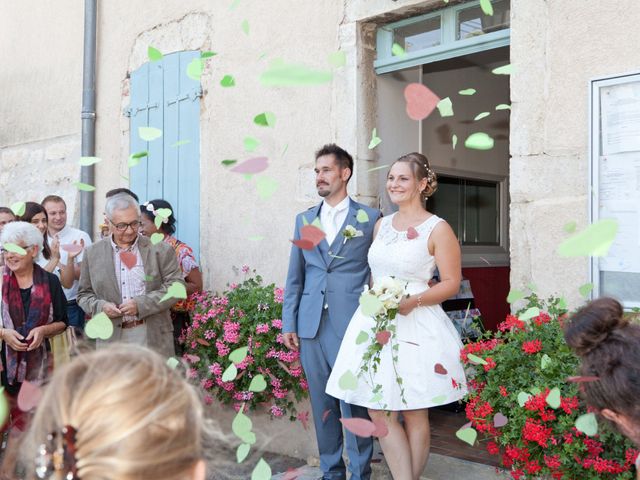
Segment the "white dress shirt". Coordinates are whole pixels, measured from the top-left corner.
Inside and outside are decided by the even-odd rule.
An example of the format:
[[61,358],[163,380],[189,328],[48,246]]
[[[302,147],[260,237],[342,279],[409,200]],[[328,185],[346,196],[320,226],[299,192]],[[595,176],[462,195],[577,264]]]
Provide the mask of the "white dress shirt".
[[324,231],[326,235],[326,240],[329,246],[332,244],[339,232],[347,216],[350,203],[350,197],[348,196],[334,207],[332,207],[325,201],[323,201],[320,214],[320,220]]
[[[85,232],[67,225],[57,234],[60,245],[72,244],[75,240],[78,244],[82,238],[84,241],[84,247],[88,248],[92,243],[89,235]],[[68,301],[76,300],[78,287],[78,280],[75,280],[71,288],[68,289],[63,287],[63,290]],[[68,261],[68,253],[60,247],[60,263],[66,265]],[[75,258],[75,263],[80,263],[83,257],[84,251]],[[60,269],[56,268],[53,273],[60,277]],[[48,235],[48,240],[50,246],[54,239]]]

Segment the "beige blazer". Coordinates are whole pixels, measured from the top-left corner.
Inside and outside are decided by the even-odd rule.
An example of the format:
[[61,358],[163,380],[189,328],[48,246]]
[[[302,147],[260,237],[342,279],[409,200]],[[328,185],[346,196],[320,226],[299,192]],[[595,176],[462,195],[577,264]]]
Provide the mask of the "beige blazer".
[[[139,236],[138,243],[146,277],[146,293],[135,298],[139,317],[146,320],[148,346],[166,356],[174,356],[173,328],[169,310],[179,299],[172,298],[160,303],[160,299],[165,295],[170,285],[176,282],[184,283],[174,250],[164,242],[153,245],[147,237]],[[118,305],[122,303],[121,292],[117,282],[110,236],[86,248],[82,262],[77,301],[79,305],[88,315],[93,316],[101,312],[104,304],[110,302]],[[114,343],[120,340],[122,331],[121,327],[122,317],[112,319],[114,326],[114,334],[105,342]]]

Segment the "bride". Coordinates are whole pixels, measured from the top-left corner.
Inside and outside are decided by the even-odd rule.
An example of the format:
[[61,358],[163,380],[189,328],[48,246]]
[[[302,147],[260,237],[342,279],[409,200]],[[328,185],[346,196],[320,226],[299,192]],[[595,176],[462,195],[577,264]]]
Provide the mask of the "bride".
[[[456,236],[448,223],[424,209],[425,200],[437,189],[436,176],[424,155],[412,152],[401,157],[390,167],[386,187],[391,201],[398,206],[398,212],[378,220],[374,230],[374,239],[368,254],[373,284],[378,279],[391,276],[406,283],[406,296],[401,300],[396,318],[395,341],[386,343],[382,348],[379,365],[374,373],[361,371],[363,355],[373,340],[362,342],[362,332],[370,333],[376,322],[372,317],[364,315],[359,308],[353,316],[345,335],[326,389],[327,393],[348,403],[367,407],[374,423],[386,422],[388,434],[379,440],[394,480],[418,480],[426,465],[430,447],[428,408],[457,401],[466,394],[466,379],[459,355],[462,344],[455,328],[439,304],[458,292],[461,279],[461,252]],[[340,379],[349,371],[357,377],[357,386],[341,387]],[[441,281],[430,288],[428,284],[437,266]],[[393,355],[392,344],[398,345]],[[400,412],[404,421],[399,421]]]

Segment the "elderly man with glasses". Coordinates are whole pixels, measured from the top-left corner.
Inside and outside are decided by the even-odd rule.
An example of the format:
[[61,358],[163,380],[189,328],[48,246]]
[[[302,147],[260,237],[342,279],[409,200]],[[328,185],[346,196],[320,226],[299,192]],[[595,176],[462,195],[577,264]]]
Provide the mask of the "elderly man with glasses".
[[132,343],[149,347],[166,356],[174,355],[173,330],[169,309],[179,298],[171,298],[161,301],[173,283],[185,284],[173,250],[163,242],[153,245],[149,239],[139,234],[140,220],[140,209],[134,198],[126,194],[119,194],[107,199],[105,211],[111,234],[87,249],[82,263],[78,296],[78,303],[86,313],[93,317],[100,313],[106,314],[112,321],[115,330],[109,339],[97,339],[98,348],[112,342]]

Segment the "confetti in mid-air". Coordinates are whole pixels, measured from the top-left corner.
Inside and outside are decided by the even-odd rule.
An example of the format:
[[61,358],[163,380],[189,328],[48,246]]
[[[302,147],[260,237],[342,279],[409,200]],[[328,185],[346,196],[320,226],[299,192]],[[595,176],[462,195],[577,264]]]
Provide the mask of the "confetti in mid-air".
[[408,116],[413,120],[422,120],[430,115],[439,103],[440,101],[439,97],[427,87],[420,83],[411,83],[404,89],[404,95],[406,102],[406,111]]

